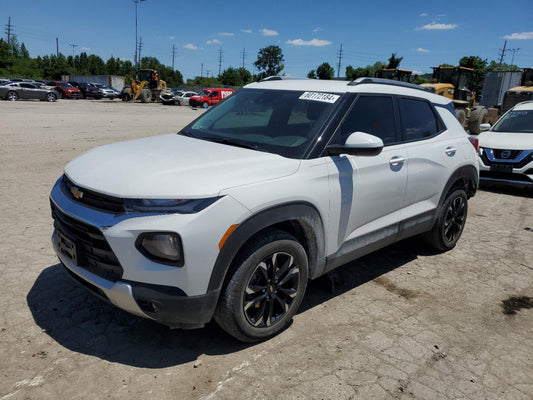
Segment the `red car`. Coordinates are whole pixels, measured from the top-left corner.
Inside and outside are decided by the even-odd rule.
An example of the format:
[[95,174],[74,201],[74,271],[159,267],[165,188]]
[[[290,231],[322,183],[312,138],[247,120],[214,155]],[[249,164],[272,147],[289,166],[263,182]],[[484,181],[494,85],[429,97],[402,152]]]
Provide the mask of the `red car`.
[[57,82],[53,82],[54,88],[56,91],[60,92],[63,98],[73,98],[78,99],[82,97],[82,95],[81,91],[77,88],[71,85],[70,83],[61,81],[55,81]]
[[205,108],[216,105],[217,104],[224,99],[234,93],[234,89],[224,88],[206,88],[197,93],[199,94],[190,97],[189,104],[194,107],[201,106]]

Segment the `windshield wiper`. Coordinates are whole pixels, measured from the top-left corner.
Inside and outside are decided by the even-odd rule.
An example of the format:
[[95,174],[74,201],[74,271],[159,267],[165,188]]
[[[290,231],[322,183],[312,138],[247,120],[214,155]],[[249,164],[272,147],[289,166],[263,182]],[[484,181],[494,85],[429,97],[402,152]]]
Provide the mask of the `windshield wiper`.
[[255,150],[261,150],[260,146],[251,144],[246,144],[241,142],[233,141],[229,139],[225,138],[204,137],[201,139],[214,142],[227,145],[238,147]]

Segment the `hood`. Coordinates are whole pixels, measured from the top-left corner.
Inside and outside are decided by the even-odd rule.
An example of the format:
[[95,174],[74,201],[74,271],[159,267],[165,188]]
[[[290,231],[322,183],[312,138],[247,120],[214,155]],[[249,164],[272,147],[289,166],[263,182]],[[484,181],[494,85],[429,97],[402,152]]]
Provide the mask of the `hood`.
[[522,150],[533,150],[533,133],[523,133],[501,132],[487,131],[482,133],[478,136],[479,140],[479,146],[481,147],[495,149]]
[[278,155],[195,139],[175,134],[168,134],[103,146],[84,153],[66,166],[65,173],[75,184],[101,193],[124,198],[200,198],[217,196],[223,189],[280,178],[295,173],[300,165],[299,160],[285,158]]

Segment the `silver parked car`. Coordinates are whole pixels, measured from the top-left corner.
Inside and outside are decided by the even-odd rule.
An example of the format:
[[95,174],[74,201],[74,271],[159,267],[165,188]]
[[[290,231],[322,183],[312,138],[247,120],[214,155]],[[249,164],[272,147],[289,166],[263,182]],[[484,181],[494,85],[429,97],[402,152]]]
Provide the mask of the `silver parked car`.
[[0,85],[0,98],[13,101],[20,99],[33,99],[45,101],[53,102],[62,96],[55,89],[48,87],[42,87],[42,86],[27,82],[9,82],[4,84]]
[[120,91],[112,87],[109,87],[105,85],[98,83],[92,83],[90,84],[98,88],[102,97],[112,99],[119,98],[120,96]]
[[181,106],[182,105],[189,105],[189,100],[191,96],[197,95],[197,93],[192,91],[185,91],[177,90],[179,91],[174,91],[170,93],[161,93],[160,98],[161,102],[165,105],[170,105],[172,104]]

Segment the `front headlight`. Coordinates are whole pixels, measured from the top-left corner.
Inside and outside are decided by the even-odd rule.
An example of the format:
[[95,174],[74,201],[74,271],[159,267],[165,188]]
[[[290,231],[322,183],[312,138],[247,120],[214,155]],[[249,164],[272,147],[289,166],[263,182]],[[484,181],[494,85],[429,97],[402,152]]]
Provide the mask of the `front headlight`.
[[189,214],[196,213],[208,207],[221,197],[212,197],[214,198],[200,199],[123,199],[124,208],[126,212],[158,213],[170,213]]

